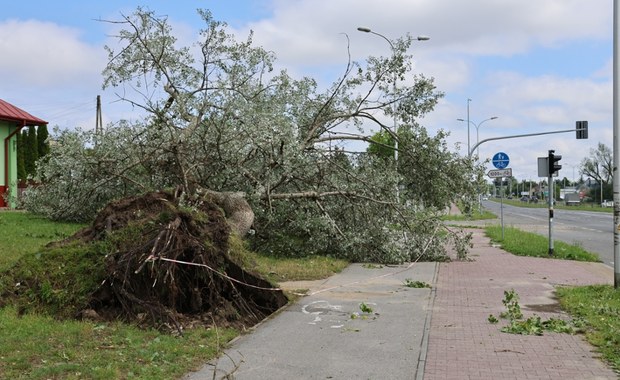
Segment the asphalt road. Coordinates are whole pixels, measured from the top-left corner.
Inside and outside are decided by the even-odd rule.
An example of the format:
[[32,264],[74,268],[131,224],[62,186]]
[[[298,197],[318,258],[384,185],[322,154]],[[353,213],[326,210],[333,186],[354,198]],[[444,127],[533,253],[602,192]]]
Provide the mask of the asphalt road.
[[[609,213],[554,209],[553,232],[554,240],[579,245],[590,252],[597,253],[603,262],[608,265],[613,266],[613,215]],[[549,227],[548,208],[533,208],[517,207],[503,204],[504,226],[513,226],[523,230],[548,236]],[[483,201],[483,206],[500,217],[500,201]]]

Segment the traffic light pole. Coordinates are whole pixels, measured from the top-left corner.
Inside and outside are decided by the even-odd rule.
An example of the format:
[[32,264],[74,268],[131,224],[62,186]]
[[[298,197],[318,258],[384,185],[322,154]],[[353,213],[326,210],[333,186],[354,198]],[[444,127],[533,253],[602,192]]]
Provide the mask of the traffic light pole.
[[554,191],[553,178],[551,172],[548,177],[549,191],[548,190],[549,197],[548,195],[549,218],[549,248],[548,252],[549,256],[553,256],[554,254],[553,226],[554,211],[553,207],[554,201]]
[[553,227],[554,209],[553,210],[554,202],[554,197],[555,193],[553,177],[554,173],[558,173],[562,167],[559,163],[562,157],[561,155],[556,155],[554,150],[548,150],[547,164],[548,186],[549,187],[548,194],[549,216],[549,257],[554,255]]
[[[470,158],[474,151],[482,144],[486,142],[498,140],[515,138],[528,137],[538,136],[552,134],[564,133],[573,132],[573,133],[583,131],[580,129],[575,128],[575,129],[562,130],[545,132],[526,134],[514,135],[489,138],[480,141],[473,146],[468,153]],[[586,134],[587,137],[587,131]]]
[[[553,233],[552,229],[554,213],[553,207],[554,199],[553,174],[561,169],[561,165],[555,163],[561,159],[561,155],[554,155],[554,151],[550,150],[547,159],[547,169],[549,189],[549,255],[553,256],[554,252]],[[536,133],[496,137],[484,139],[475,144],[468,152],[470,158],[475,149],[485,142],[506,139],[537,136],[561,133],[576,132],[577,139],[588,139],[588,121],[577,121],[575,129],[571,129]],[[614,224],[618,227],[614,230],[620,231],[620,219],[619,202],[615,199],[620,197],[620,184],[616,186],[614,182]],[[620,267],[620,238],[617,232],[614,238],[614,254],[616,267]],[[617,288],[620,283],[620,269],[615,271],[615,282]],[[616,152],[616,146],[614,146],[614,152]],[[619,0],[614,0],[614,4]],[[615,179],[620,176],[614,176]],[[616,169],[619,165],[615,165]]]

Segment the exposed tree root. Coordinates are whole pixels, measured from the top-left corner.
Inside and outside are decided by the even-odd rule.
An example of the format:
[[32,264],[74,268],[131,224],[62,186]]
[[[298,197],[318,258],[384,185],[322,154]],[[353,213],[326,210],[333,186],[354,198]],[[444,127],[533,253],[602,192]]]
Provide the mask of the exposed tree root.
[[104,319],[124,319],[172,329],[181,332],[184,326],[196,324],[209,324],[213,321],[219,325],[252,326],[287,303],[286,296],[268,282],[245,269],[229,255],[230,227],[221,208],[216,204],[208,193],[195,199],[182,198],[178,192],[155,192],[138,197],[126,198],[110,204],[100,212],[90,228],[84,230],[73,237],[89,242],[103,241],[112,242],[106,261],[106,278],[100,287],[93,295],[89,307]]

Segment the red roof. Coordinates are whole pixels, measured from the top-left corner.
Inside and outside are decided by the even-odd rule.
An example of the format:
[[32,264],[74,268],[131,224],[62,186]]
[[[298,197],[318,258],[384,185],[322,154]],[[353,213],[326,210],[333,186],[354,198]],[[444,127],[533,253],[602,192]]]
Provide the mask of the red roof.
[[1,99],[0,100],[0,120],[3,120],[21,123],[25,125],[47,125],[48,122],[36,117],[21,109]]

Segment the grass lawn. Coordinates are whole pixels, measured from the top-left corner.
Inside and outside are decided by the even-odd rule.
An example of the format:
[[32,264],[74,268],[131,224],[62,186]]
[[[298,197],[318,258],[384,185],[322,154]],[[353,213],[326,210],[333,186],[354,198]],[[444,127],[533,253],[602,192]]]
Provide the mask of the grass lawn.
[[74,321],[58,321],[49,317],[33,315],[18,316],[15,309],[8,307],[0,310],[0,378],[7,379],[158,379],[164,380],[178,378],[193,369],[199,368],[208,360],[214,357],[225,344],[239,333],[231,329],[195,329],[186,331],[183,337],[177,337],[160,333],[153,330],[141,330],[129,325],[104,323],[98,324]]
[[556,293],[562,306],[566,310],[575,318],[583,322],[586,327],[585,331],[586,339],[597,348],[604,358],[616,371],[620,371],[620,292],[609,285],[597,285],[593,286],[573,287],[564,287],[557,289]]
[[[504,239],[502,240],[501,226],[497,225],[485,226],[485,233],[492,241],[501,245],[503,249],[516,255],[549,258],[549,242],[547,237],[533,233],[525,232],[512,227],[504,227]],[[589,252],[578,246],[569,244],[559,241],[554,241],[554,254],[553,258],[581,261],[587,261],[596,262],[600,261],[598,255]]]
[[[210,359],[217,356],[230,340],[239,335],[238,330],[218,328],[197,328],[184,331],[184,336],[174,336],[154,330],[145,330],[121,323],[100,323],[69,320],[61,321],[48,316],[19,313],[12,305],[0,309],[0,379],[30,379],[34,380],[61,379],[174,379],[200,367]],[[0,271],[8,269],[24,254],[37,252],[48,242],[68,237],[83,226],[78,224],[56,223],[27,213],[9,211],[0,213],[0,224],[4,235],[0,242]],[[251,262],[256,262],[257,268],[274,280],[310,279],[325,278],[349,265],[345,261],[320,258],[278,260],[257,255],[251,255]]]
[[52,241],[60,240],[71,235],[84,226],[83,224],[69,223],[59,223],[51,222],[44,218],[27,213],[11,211],[0,212],[0,228],[3,232],[0,241],[0,270],[5,270],[8,266],[13,264],[22,254],[29,252],[33,252],[41,248],[46,244]]

